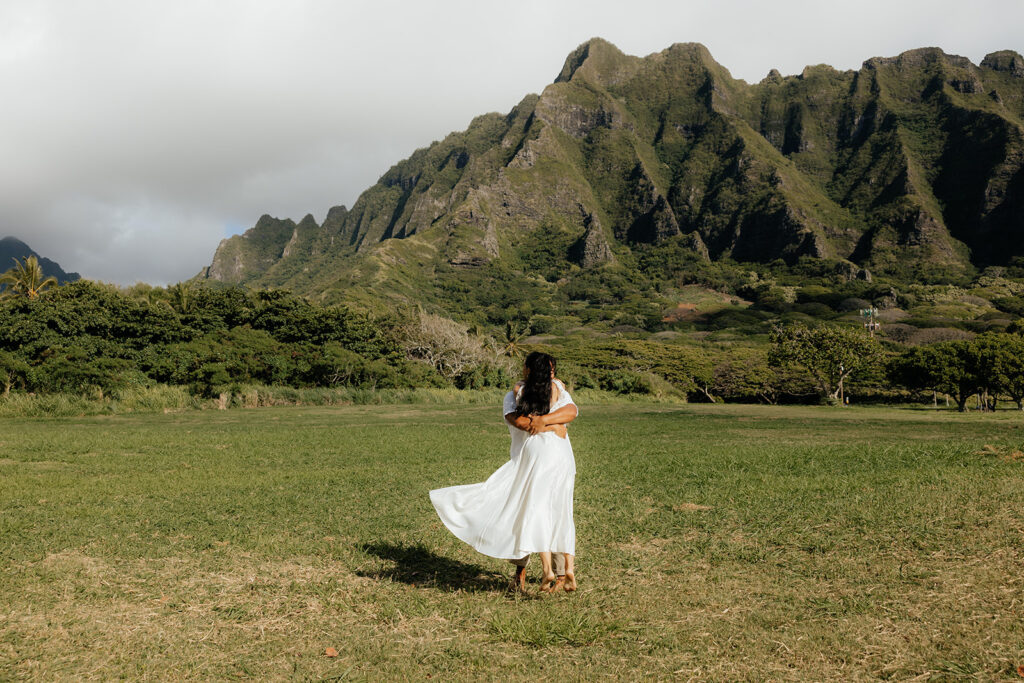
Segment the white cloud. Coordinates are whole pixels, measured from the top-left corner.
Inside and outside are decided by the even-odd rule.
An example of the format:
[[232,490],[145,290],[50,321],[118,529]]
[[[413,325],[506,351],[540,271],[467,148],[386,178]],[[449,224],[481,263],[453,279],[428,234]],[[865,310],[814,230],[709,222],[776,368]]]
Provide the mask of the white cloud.
[[771,68],[794,74],[810,63],[829,63],[841,69],[857,68],[864,59],[931,44],[978,61],[986,52],[1006,48],[1024,51],[1024,4],[1018,0],[936,1],[829,3],[789,0],[774,2],[647,0],[496,3],[482,0],[407,1],[181,0],[173,3],[144,0],[66,1],[8,0],[0,6],[0,168],[0,235],[15,235],[65,267],[102,280],[167,282],[189,277],[207,264],[227,225],[251,225],[263,213],[298,219],[310,211],[320,220],[333,204],[349,204],[393,163],[488,111],[506,112],[528,92],[539,92],[558,72],[568,51],[592,36],[603,36],[631,54],[649,54],[676,42],[700,41],[737,77],[756,82]]

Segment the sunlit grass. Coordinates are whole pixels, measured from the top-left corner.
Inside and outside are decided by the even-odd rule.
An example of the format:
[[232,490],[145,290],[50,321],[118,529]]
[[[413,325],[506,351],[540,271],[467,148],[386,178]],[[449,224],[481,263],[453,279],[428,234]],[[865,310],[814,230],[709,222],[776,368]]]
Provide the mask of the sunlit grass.
[[435,517],[425,492],[435,486],[481,481],[507,457],[507,438],[496,407],[427,405],[301,407],[0,421],[0,678],[153,679],[207,678],[484,679],[591,678],[841,679],[1011,676],[1024,661],[1021,562],[1024,557],[1024,463],[1014,455],[1024,447],[1024,417],[1012,411],[987,416],[902,410],[638,404],[587,406],[571,430],[578,466],[576,505],[581,590],[573,595],[515,597],[505,592],[510,566],[477,554],[450,535]]

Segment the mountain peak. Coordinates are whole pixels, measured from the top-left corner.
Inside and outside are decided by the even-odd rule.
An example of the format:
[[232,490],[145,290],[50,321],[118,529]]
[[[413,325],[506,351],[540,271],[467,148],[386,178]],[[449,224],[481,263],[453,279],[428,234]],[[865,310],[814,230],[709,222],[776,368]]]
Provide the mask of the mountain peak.
[[14,258],[21,261],[30,256],[36,256],[45,276],[53,276],[62,284],[78,280],[82,277],[76,272],[65,272],[56,262],[41,256],[22,241],[14,237],[9,236],[0,239],[0,273],[5,272],[12,266]]
[[936,64],[948,64],[964,68],[972,66],[970,60],[963,56],[945,53],[940,47],[923,47],[906,51],[894,57],[874,57],[865,61],[863,65],[866,68],[877,68],[881,66],[894,66],[898,69],[918,69]]
[[1024,77],[1024,58],[1018,53],[1012,50],[1001,50],[987,54],[982,61],[980,66],[997,71],[1007,72],[1018,77]]
[[587,63],[592,63],[596,62],[595,67],[598,71],[603,71],[609,63],[625,59],[627,56],[611,43],[599,37],[594,37],[580,45],[568,55],[561,71],[554,82],[569,82],[579,70]]
[[679,42],[671,45],[660,53],[670,55],[684,55],[689,57],[712,62],[717,63],[706,46],[698,42]]
[[22,250],[31,251],[27,244],[20,240],[11,236],[0,239],[0,249],[5,250]]

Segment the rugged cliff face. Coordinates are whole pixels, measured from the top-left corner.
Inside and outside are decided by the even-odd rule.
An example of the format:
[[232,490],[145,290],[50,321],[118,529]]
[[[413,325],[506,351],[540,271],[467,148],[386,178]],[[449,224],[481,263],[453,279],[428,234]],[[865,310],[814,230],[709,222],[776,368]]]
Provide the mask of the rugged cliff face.
[[603,40],[593,39],[570,54],[559,76],[540,96],[529,95],[507,115],[489,114],[392,167],[348,209],[336,206],[320,226],[309,215],[297,224],[264,216],[248,233],[223,241],[204,277],[217,280],[288,287],[314,295],[379,284],[397,292],[421,286],[439,263],[467,269],[497,262],[515,268],[540,239],[566,270],[626,267],[617,255],[676,241],[698,258],[793,262],[804,256],[850,261],[874,271],[924,272],[1003,264],[1024,251],[1024,58],[1010,51],[991,53],[979,66],[935,48],[916,49],[894,58],[872,58],[857,71],[839,72],[827,66],[808,67],[800,75],[784,77],[773,71],[757,85],[736,80],[699,44],[679,44],[644,58],[628,56]]

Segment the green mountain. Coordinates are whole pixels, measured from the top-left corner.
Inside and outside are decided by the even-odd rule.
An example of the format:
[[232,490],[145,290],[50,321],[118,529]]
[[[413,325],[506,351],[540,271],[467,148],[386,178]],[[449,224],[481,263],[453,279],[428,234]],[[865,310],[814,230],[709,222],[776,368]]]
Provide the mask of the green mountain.
[[63,270],[58,263],[41,256],[22,241],[12,237],[5,237],[0,240],[0,273],[4,272],[14,266],[14,259],[23,260],[30,256],[36,256],[43,272],[46,277],[52,276],[56,278],[60,284],[76,281],[80,279],[80,275],[75,272],[68,273]]
[[[223,241],[202,277],[218,281],[287,288],[325,300],[373,301],[380,296],[450,308],[478,304],[517,306],[529,299],[564,302],[603,296],[645,299],[644,291],[696,264],[823,261],[855,277],[886,276],[905,281],[961,275],[1024,256],[1024,58],[1012,51],[993,52],[978,65],[935,48],[913,50],[892,58],[870,58],[859,70],[840,72],[822,64],[785,78],[774,70],[757,85],[736,80],[700,44],[679,44],[643,58],[626,55],[605,40],[593,39],[570,53],[557,79],[539,95],[528,95],[508,115],[488,114],[393,166],[349,208],[332,207],[322,225],[309,216],[297,222],[264,216],[246,234]],[[479,287],[494,287],[489,300],[479,295]],[[501,298],[513,289],[522,295],[516,300]]]

